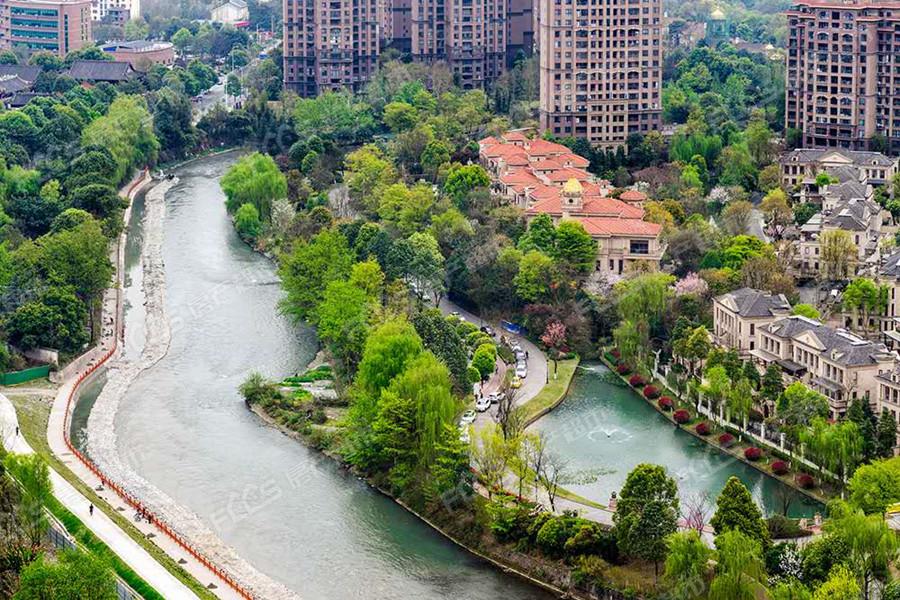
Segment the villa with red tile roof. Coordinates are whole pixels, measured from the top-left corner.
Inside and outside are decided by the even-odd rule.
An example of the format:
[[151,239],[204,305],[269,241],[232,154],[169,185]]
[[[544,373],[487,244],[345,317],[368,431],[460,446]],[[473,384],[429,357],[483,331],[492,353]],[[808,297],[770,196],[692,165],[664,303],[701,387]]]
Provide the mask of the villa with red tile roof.
[[610,182],[596,178],[586,170],[590,162],[561,144],[539,139],[530,139],[520,131],[506,133],[499,138],[489,137],[479,141],[481,164],[492,176],[492,193],[500,202],[515,205],[524,210],[528,221],[541,214],[548,214],[555,224],[562,219],[578,220],[599,245],[597,268],[606,273],[621,274],[638,261],[649,262],[658,267],[665,248],[659,238],[662,226],[644,221],[643,205],[648,196],[636,190],[626,190],[617,199],[610,196],[613,189]]

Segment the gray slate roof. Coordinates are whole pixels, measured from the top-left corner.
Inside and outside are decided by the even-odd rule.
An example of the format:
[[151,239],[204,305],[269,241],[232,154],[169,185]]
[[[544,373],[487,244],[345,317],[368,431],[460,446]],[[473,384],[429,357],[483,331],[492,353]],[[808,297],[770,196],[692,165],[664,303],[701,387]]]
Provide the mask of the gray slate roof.
[[718,300],[722,301],[725,297],[730,297],[738,308],[738,315],[748,318],[777,316],[781,312],[790,310],[790,304],[783,294],[775,295],[748,287],[744,287],[719,297]]
[[16,76],[24,81],[32,83],[36,80],[41,71],[40,66],[20,65],[8,65],[4,64],[0,66],[0,79],[10,76]]
[[103,81],[116,83],[127,80],[135,73],[128,62],[118,61],[88,60],[76,60],[71,66],[67,74],[77,81],[88,81],[92,82]]
[[890,353],[884,344],[864,340],[842,329],[835,329],[827,326],[818,321],[802,316],[794,315],[774,322],[763,327],[764,330],[781,339],[793,339],[807,332],[812,332],[824,347],[822,354],[829,360],[847,367],[873,365],[878,363],[879,355],[886,355]]
[[32,86],[31,82],[23,81],[20,77],[13,75],[7,76],[0,76],[0,95],[7,96],[11,95],[17,92],[30,90]]
[[900,279],[900,251],[898,251],[886,258],[885,262],[879,272],[881,276]]
[[894,162],[892,159],[879,152],[867,151],[857,151],[838,148],[829,148],[827,149],[796,149],[790,152],[783,153],[779,159],[781,163],[798,162],[792,159],[797,158],[799,162],[803,163],[820,161],[823,156],[830,154],[839,154],[849,159],[856,165],[872,165],[874,160],[875,166],[891,166]]

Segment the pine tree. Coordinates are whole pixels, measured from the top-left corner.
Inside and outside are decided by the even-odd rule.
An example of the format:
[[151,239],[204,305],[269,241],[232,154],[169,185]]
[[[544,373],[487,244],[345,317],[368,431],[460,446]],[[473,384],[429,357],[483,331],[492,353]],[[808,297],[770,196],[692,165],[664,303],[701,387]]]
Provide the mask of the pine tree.
[[877,452],[877,443],[876,438],[877,420],[866,399],[856,398],[851,403],[846,415],[847,419],[855,423],[861,435],[863,443],[862,450],[863,460],[868,461],[874,458]]
[[784,390],[781,370],[779,366],[774,363],[770,363],[766,369],[761,382],[761,395],[765,400],[776,404]]
[[895,420],[888,410],[883,410],[878,422],[876,435],[877,441],[877,450],[878,456],[886,458],[893,456],[895,447],[897,442],[897,425]]
[[761,382],[760,374],[756,367],[752,361],[745,361],[743,367],[742,374],[751,384],[754,390],[759,390]]
[[768,548],[770,541],[768,530],[759,508],[754,501],[749,491],[737,477],[732,476],[727,482],[717,499],[717,509],[710,522],[715,531],[717,536],[728,531],[738,530],[759,543],[764,550]]

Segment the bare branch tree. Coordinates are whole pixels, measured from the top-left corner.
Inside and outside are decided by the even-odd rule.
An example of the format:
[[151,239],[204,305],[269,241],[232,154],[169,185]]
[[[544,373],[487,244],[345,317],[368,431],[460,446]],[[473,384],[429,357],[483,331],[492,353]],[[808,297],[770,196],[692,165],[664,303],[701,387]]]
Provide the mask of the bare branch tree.
[[542,486],[548,497],[550,504],[551,510],[555,512],[555,502],[559,489],[559,482],[569,462],[559,454],[547,452],[543,461],[543,465],[538,477]]
[[534,496],[535,502],[538,502],[538,494],[540,483],[540,475],[543,470],[547,452],[546,440],[543,432],[533,436],[527,436],[526,440],[524,453],[530,469],[534,475]]
[[497,409],[494,418],[495,422],[500,425],[505,440],[509,440],[519,436],[522,432],[524,428],[524,415],[515,402],[516,391],[506,381],[499,392],[500,396]]
[[681,500],[682,517],[685,522],[687,527],[701,533],[709,518],[712,511],[713,502],[709,493],[704,491],[699,491],[688,495]]

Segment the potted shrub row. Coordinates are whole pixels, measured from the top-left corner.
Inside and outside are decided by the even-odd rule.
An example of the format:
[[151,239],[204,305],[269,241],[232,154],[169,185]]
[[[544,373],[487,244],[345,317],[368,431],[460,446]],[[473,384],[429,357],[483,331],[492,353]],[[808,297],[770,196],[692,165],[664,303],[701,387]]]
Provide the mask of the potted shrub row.
[[641,388],[645,386],[647,382],[642,376],[638,374],[633,374],[629,379],[629,384],[634,388]]
[[704,421],[696,425],[695,430],[699,435],[704,436],[709,435],[710,431],[710,427],[708,423]]
[[747,460],[756,462],[755,461],[759,460],[762,456],[762,450],[757,447],[749,447],[744,450],[744,455]]
[[672,398],[668,396],[661,396],[658,401],[658,406],[663,410],[668,412],[672,410],[674,406],[674,402]]
[[631,369],[628,365],[624,363],[617,364],[616,370],[618,374],[624,376],[628,375],[631,371]]
[[771,468],[772,472],[777,475],[784,475],[788,473],[789,469],[788,465],[785,461],[781,460],[777,460],[771,463]]
[[733,435],[727,432],[722,434],[718,438],[719,445],[725,448],[729,448],[734,445],[735,439]]
[[675,422],[679,424],[683,424],[687,423],[690,419],[690,415],[688,411],[684,409],[677,409],[673,414],[673,418]]
[[656,386],[652,385],[646,385],[643,390],[643,395],[648,399],[653,400],[659,398],[660,394],[659,390]]

